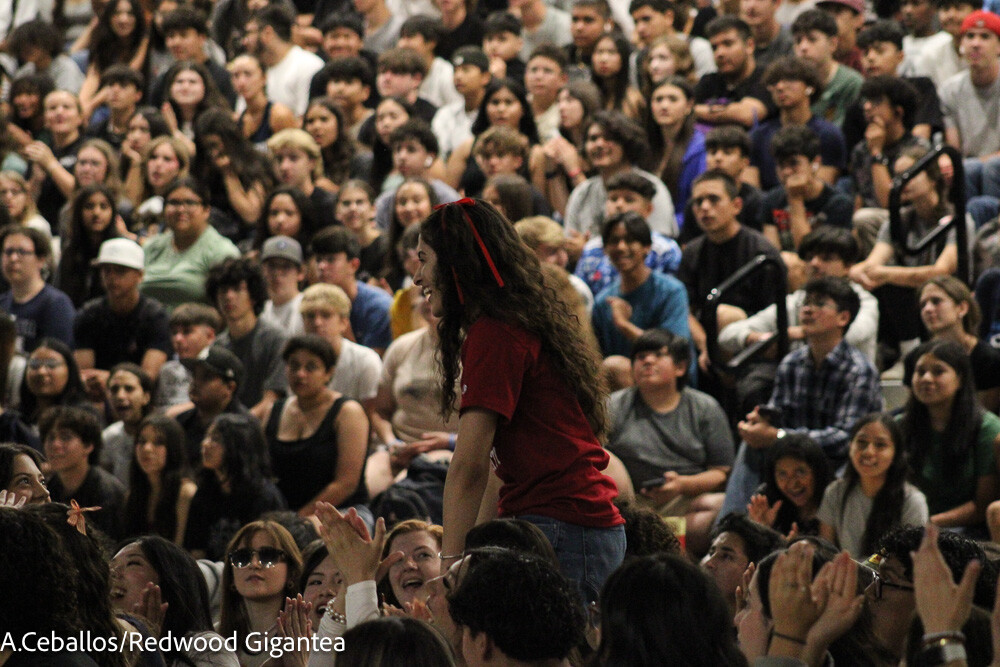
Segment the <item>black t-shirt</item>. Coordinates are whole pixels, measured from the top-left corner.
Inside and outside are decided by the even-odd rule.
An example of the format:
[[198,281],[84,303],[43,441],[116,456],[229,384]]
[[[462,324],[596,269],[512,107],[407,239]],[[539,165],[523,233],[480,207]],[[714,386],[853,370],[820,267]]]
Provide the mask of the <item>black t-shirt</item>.
[[475,13],[467,13],[465,20],[456,29],[445,32],[435,48],[435,55],[450,62],[455,51],[462,46],[468,45],[482,47],[484,35],[484,21]]
[[[821,223],[852,230],[853,203],[850,198],[824,183],[821,192],[815,199],[805,200],[806,216],[812,230]],[[761,208],[761,225],[777,225],[783,251],[795,251],[795,246],[791,239],[790,224],[788,216],[788,200],[786,190],[782,185],[769,191],[763,195],[763,204]]]
[[79,489],[71,494],[67,492],[58,476],[54,476],[47,482],[52,501],[69,504],[71,500],[76,500],[80,507],[100,507],[97,511],[87,514],[87,520],[93,520],[96,525],[113,538],[120,538],[120,514],[124,503],[126,492],[124,485],[107,471],[92,465]]
[[163,351],[168,357],[172,354],[172,347],[168,313],[161,303],[150,297],[141,295],[135,309],[125,314],[116,313],[111,309],[105,296],[87,302],[77,314],[74,323],[74,338],[78,349],[93,349],[95,356],[95,368],[108,370],[115,365],[126,361],[141,364],[145,351],[151,349]]
[[184,548],[190,550],[204,550],[208,558],[214,560],[225,560],[227,543],[244,524],[255,520],[266,512],[287,509],[285,499],[272,481],[264,479],[251,489],[237,490],[230,494],[223,493],[213,472],[201,475],[198,481],[198,489],[192,501],[185,533]]
[[[754,98],[762,102],[768,110],[765,118],[775,115],[777,110],[770,95],[761,80],[763,74],[761,68],[757,67],[748,77],[733,86],[718,72],[709,73],[702,76],[695,88],[694,94],[696,104],[727,104],[740,101],[746,97]],[[758,122],[765,119],[759,117]]]
[[[757,255],[766,254],[780,261],[780,253],[761,233],[741,226],[740,231],[731,239],[721,244],[712,243],[704,235],[688,244],[684,249],[677,276],[686,286],[692,313],[698,314],[709,292]],[[769,284],[764,273],[758,273],[741,282],[724,297],[723,302],[741,308],[750,316],[772,303],[773,286]]]
[[[37,205],[40,215],[52,224],[53,231],[57,229],[60,211],[66,203],[66,198],[50,176],[46,175],[42,183]],[[86,139],[82,134],[79,138],[62,149],[49,144],[56,159],[62,167],[71,173],[73,173],[77,159],[77,153]],[[41,167],[32,164],[32,169]]]

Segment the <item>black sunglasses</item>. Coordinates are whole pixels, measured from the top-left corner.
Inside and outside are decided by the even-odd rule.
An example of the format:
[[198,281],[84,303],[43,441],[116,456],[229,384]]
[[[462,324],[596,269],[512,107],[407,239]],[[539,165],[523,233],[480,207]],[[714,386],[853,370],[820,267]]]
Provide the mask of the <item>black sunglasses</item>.
[[256,549],[246,547],[231,551],[228,556],[230,563],[237,568],[245,568],[250,566],[255,556],[262,568],[271,568],[284,559],[286,555],[283,550],[273,547],[263,547]]

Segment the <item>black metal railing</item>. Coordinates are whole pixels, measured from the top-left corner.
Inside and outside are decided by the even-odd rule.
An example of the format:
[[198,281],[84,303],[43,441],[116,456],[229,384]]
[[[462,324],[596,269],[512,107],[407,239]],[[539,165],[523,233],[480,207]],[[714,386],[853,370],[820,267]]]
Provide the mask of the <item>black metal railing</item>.
[[[956,236],[956,246],[958,253],[956,276],[970,286],[972,279],[970,263],[968,229],[966,223],[966,213],[965,180],[962,154],[954,147],[944,144],[939,144],[917,161],[913,166],[894,177],[889,196],[889,214],[890,234],[894,247],[909,255],[915,255],[921,253],[954,227]],[[953,165],[954,171],[951,185],[949,189],[949,197],[954,209],[954,214],[948,223],[939,225],[913,244],[909,243],[900,212],[902,190],[908,182],[930,166],[942,154],[947,154]]]
[[[701,312],[700,321],[705,331],[707,342],[707,352],[714,371],[730,374],[735,374],[745,365],[756,359],[776,342],[778,359],[782,359],[789,350],[787,305],[786,301],[787,283],[784,263],[778,258],[763,254],[759,254],[735,272],[708,294]],[[773,288],[774,303],[777,310],[776,335],[757,342],[747,347],[727,362],[723,361],[719,351],[717,323],[717,308],[725,294],[737,284],[758,273],[770,273],[769,283]]]

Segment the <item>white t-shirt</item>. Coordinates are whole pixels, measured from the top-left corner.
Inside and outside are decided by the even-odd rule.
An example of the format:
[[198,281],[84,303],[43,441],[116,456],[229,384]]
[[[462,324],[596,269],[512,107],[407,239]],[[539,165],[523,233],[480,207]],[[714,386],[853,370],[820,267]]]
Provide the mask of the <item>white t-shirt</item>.
[[373,399],[377,395],[379,379],[382,371],[382,360],[374,350],[343,338],[341,348],[334,374],[329,386],[333,390],[338,392],[351,399],[362,401]]
[[280,62],[267,69],[267,97],[272,101],[286,105],[299,116],[303,116],[307,109],[310,83],[314,75],[322,68],[324,63],[318,56],[294,45]]
[[301,292],[288,302],[280,306],[275,306],[272,300],[266,300],[260,319],[269,323],[282,330],[288,338],[304,334],[303,320],[299,311],[303,296]]

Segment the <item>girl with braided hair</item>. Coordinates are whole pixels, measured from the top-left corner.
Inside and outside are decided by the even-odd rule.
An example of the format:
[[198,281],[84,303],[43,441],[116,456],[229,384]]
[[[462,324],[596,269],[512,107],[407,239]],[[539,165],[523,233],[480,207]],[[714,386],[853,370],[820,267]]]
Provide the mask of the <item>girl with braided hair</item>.
[[[460,556],[468,529],[497,515],[521,518],[538,525],[552,543],[565,575],[576,582],[586,602],[595,600],[603,581],[623,560],[625,545],[623,521],[612,502],[618,492],[613,481],[602,473],[610,460],[597,438],[606,428],[605,399],[595,354],[582,337],[572,309],[543,280],[538,258],[519,238],[512,224],[487,202],[467,199],[437,207],[421,225],[417,254],[420,266],[413,280],[422,290],[439,322],[439,355],[442,372],[442,412],[446,419],[457,408],[460,416],[458,436],[444,491],[443,572]],[[460,375],[461,399],[457,402],[456,381]]]

